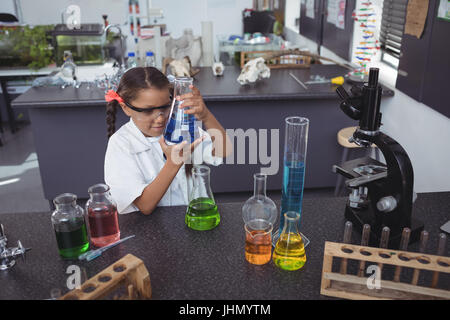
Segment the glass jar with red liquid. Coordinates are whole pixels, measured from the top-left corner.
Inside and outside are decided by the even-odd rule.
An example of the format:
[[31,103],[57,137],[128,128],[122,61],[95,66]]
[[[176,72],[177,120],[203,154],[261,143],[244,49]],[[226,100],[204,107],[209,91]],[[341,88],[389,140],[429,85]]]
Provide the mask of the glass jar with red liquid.
[[120,239],[120,231],[118,221],[118,215],[116,203],[115,203],[110,194],[110,189],[108,185],[104,184],[97,184],[90,187],[88,190],[90,197],[86,204],[86,210],[88,218],[89,230],[91,242],[95,247],[102,247],[115,242]]

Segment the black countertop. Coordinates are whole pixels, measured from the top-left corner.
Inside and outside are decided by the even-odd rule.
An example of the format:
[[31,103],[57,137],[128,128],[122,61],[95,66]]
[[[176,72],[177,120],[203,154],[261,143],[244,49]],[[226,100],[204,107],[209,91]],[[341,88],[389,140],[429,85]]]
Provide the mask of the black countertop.
[[[48,299],[53,288],[60,288],[63,294],[67,292],[66,282],[69,275],[66,271],[69,265],[75,264],[85,269],[88,279],[129,253],[143,260],[150,273],[153,299],[325,299],[320,293],[324,241],[341,241],[344,223],[345,198],[303,199],[302,231],[312,242],[306,249],[307,262],[301,270],[289,272],[279,269],[271,262],[262,266],[251,265],[244,259],[244,232],[241,211],[242,203],[218,204],[222,219],[218,227],[210,231],[199,232],[187,228],[184,222],[185,207],[171,207],[159,208],[149,217],[137,212],[119,217],[122,238],[135,233],[135,237],[107,251],[102,256],[91,262],[65,261],[59,257],[55,238],[50,220],[51,213],[0,214],[0,221],[4,226],[10,247],[20,239],[24,246],[33,248],[27,254],[25,262],[19,260],[12,269],[0,272],[0,299]],[[450,219],[450,192],[449,193],[420,194],[414,206],[414,216],[425,221],[426,230],[431,233],[427,253],[435,254],[440,226]],[[439,286],[448,289],[450,285],[449,276],[441,274]],[[359,243],[360,237],[354,231],[352,243]],[[417,251],[417,244],[412,244],[409,251]]]
[[[335,91],[336,87],[329,84],[308,85],[307,91],[288,74],[293,73],[301,82],[306,82],[314,75],[319,75],[328,78],[345,75],[348,71],[344,68],[336,65],[313,65],[308,69],[272,69],[270,78],[259,81],[253,84],[241,86],[237,81],[241,69],[236,66],[229,66],[225,67],[224,75],[216,78],[209,67],[202,67],[200,73],[195,76],[194,84],[199,88],[205,101],[238,101],[285,100],[330,99],[339,100]],[[92,85],[90,89],[86,89],[86,84],[82,84],[80,88],[68,87],[64,89],[57,87],[35,87],[31,88],[12,102],[12,107],[68,107],[101,105],[105,104],[103,91]],[[393,96],[395,92],[383,86],[383,96]],[[350,88],[350,84],[345,84],[346,89]]]

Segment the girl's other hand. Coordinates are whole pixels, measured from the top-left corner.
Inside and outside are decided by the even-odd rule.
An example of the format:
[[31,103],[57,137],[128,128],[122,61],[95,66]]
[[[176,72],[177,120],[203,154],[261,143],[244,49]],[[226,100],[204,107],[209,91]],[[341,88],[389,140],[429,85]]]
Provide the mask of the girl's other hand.
[[179,168],[189,159],[194,150],[206,137],[205,135],[195,140],[192,144],[188,145],[187,141],[184,141],[178,144],[169,146],[165,141],[163,136],[160,138],[159,142],[161,146],[163,152],[167,159],[167,162],[166,162]]
[[195,116],[198,121],[203,121],[207,118],[210,113],[205,104],[198,88],[192,85],[191,84],[190,88],[192,92],[176,97],[178,101],[183,101],[182,106],[181,104],[180,109],[189,108],[183,111],[187,114],[191,114]]

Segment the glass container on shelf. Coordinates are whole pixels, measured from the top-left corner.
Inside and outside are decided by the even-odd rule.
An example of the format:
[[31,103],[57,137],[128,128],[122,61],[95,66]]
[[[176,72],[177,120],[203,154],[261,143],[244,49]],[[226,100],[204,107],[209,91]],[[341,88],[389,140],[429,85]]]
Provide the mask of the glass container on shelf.
[[61,71],[62,75],[66,78],[69,78],[73,80],[76,80],[76,64],[74,63],[72,53],[69,51],[64,51],[64,62],[61,67]]
[[282,269],[291,271],[301,269],[306,262],[306,257],[303,239],[298,229],[300,213],[291,211],[284,214],[284,225],[280,236],[277,241],[273,254],[273,261],[275,265]]
[[215,228],[220,222],[220,216],[210,186],[210,168],[204,165],[197,165],[192,168],[193,188],[189,198],[189,203],[185,217],[185,222],[188,227],[195,230],[209,230]]
[[176,100],[176,96],[181,96],[192,91],[190,87],[193,83],[193,79],[189,77],[179,77],[174,80],[174,95],[169,117],[163,134],[167,144],[171,145],[180,143],[183,141],[187,141],[190,145],[199,135],[198,124],[194,115],[186,114],[184,110],[179,108],[183,101]]
[[128,54],[127,65],[127,69],[130,69],[138,66],[137,60],[134,52],[129,52]]
[[52,214],[51,219],[53,227],[55,232],[59,253],[63,258],[72,259],[76,259],[81,254],[87,251],[89,247],[89,241],[84,210],[77,204],[77,196],[70,193],[65,193],[56,197],[53,202],[56,208]]
[[254,195],[245,202],[242,211],[246,234],[245,257],[248,262],[259,265],[269,262],[271,258],[272,238],[272,230],[277,217],[277,208],[275,204],[266,194],[266,187],[267,175],[259,173],[254,175]]
[[117,207],[110,194],[110,189],[108,185],[104,184],[97,184],[90,187],[88,190],[90,197],[86,204],[86,208],[88,219],[90,236],[92,244],[97,247],[102,247],[117,241],[120,239],[120,231],[119,227]]
[[156,67],[155,59],[154,54],[152,51],[147,51],[146,54],[145,63],[145,67]]

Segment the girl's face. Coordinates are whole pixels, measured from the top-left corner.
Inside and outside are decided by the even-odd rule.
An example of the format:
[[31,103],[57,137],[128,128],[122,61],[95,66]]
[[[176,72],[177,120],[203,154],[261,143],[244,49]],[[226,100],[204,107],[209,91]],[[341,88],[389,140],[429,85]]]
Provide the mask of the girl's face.
[[148,89],[143,89],[139,91],[137,96],[133,101],[129,101],[128,105],[125,103],[121,103],[121,107],[126,114],[131,117],[136,125],[145,136],[150,137],[156,137],[162,134],[166,124],[170,110],[171,101],[169,89],[163,89],[152,88]]

